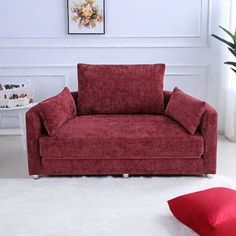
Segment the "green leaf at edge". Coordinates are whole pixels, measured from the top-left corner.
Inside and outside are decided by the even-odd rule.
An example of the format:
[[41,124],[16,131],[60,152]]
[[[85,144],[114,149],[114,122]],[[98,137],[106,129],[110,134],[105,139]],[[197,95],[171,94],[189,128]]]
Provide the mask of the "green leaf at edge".
[[212,36],[221,41],[229,46],[233,49],[235,49],[235,45],[233,43],[229,42],[226,40],[222,38],[217,36],[218,35],[212,34]]
[[229,36],[233,38],[234,35],[228,30],[221,26],[219,26],[222,30],[226,32]]
[[236,43],[236,35],[233,34],[228,30],[221,26],[218,26],[225,32],[233,39],[234,43],[235,45]]
[[231,65],[235,67],[236,67],[236,62],[230,62],[228,61],[223,64]]
[[236,57],[236,51],[231,48],[228,48],[231,53]]

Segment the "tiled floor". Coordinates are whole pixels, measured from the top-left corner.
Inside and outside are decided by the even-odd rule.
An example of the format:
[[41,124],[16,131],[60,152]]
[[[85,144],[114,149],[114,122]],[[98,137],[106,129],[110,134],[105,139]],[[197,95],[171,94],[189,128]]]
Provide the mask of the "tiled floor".
[[[21,140],[21,136],[0,136],[0,178],[21,178],[28,177],[27,168],[27,154],[23,150]],[[236,143],[232,143],[230,142],[222,136],[219,136],[218,147],[218,161],[217,174],[231,177],[236,178]]]

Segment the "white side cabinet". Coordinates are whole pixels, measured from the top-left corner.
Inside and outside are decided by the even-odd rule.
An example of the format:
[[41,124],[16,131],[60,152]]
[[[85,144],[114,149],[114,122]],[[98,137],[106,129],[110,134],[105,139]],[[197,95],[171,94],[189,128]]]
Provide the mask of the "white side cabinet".
[[[24,151],[26,150],[26,126],[25,115],[28,110],[34,106],[38,104],[36,103],[32,103],[26,106],[19,107],[5,108],[0,108],[0,128],[1,126],[2,118],[4,113],[6,113],[10,111],[14,111],[17,115],[19,120],[20,128],[20,133],[22,136],[22,143]],[[12,135],[15,133],[14,129],[9,129],[1,128],[0,131],[0,135]]]

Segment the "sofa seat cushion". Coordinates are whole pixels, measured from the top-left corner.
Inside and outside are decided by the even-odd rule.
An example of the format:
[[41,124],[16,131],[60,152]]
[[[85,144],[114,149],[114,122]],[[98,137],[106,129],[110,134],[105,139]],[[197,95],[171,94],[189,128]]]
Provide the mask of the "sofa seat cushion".
[[89,159],[112,158],[120,158],[124,159],[141,158],[200,158],[204,151],[204,144],[203,137],[198,133],[191,135],[179,124],[166,116],[160,115],[90,115],[86,116],[78,116],[70,120],[58,129],[53,137],[47,136],[40,137],[40,155],[44,158],[62,158],[66,159],[71,158]]

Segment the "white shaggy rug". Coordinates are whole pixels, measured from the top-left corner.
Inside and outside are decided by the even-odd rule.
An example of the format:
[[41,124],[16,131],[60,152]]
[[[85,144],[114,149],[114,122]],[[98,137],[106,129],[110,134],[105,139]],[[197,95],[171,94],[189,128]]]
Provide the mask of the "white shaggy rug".
[[235,188],[236,184],[231,179],[224,177],[216,176],[212,179],[197,177],[132,177],[128,179],[109,177],[105,177],[41,178],[36,181],[32,179],[0,179],[0,235],[9,236],[123,236],[187,236],[196,235],[195,233],[177,221],[171,214],[167,204],[167,200],[177,196],[183,194],[212,187],[221,186]]

